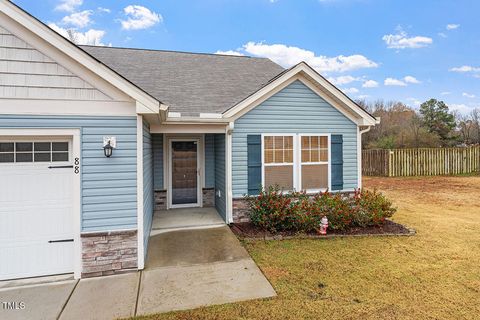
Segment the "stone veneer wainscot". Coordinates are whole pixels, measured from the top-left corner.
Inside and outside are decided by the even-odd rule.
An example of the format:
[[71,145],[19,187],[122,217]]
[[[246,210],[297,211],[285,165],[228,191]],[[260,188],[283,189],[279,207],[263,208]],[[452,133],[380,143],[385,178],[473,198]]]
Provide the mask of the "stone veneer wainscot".
[[92,277],[118,274],[137,270],[138,265],[137,246],[137,230],[131,230],[129,231],[119,231],[105,232],[85,233],[81,235],[82,249],[82,277]]

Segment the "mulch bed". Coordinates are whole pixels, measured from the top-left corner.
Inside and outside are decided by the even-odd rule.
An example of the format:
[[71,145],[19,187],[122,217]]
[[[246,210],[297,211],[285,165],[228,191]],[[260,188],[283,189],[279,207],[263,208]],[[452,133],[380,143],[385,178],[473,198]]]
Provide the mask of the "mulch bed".
[[342,231],[328,230],[327,235],[321,235],[317,233],[301,233],[289,231],[284,231],[273,234],[258,228],[249,222],[245,223],[239,223],[231,224],[230,227],[235,235],[244,240],[277,240],[301,238],[322,238],[345,237],[372,236],[410,236],[415,234],[415,230],[387,219],[383,225],[379,226],[373,226],[362,228],[353,228],[348,230]]

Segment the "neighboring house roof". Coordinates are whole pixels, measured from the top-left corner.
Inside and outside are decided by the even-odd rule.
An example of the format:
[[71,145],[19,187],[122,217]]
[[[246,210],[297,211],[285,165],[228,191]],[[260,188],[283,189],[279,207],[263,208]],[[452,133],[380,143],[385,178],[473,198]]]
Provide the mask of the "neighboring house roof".
[[197,116],[201,113],[222,113],[235,105],[264,86],[285,69],[266,58],[257,58],[241,56],[235,56],[167,51],[85,46],[80,46],[87,52],[168,106],[170,112],[179,112],[182,116]]

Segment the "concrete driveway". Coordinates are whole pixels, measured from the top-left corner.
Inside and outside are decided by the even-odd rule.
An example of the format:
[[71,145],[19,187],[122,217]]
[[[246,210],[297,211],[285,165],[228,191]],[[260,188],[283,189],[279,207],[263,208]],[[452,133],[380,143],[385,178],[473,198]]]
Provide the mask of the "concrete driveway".
[[0,289],[0,319],[106,319],[127,318],[133,316],[195,308],[208,305],[228,303],[245,300],[272,297],[276,295],[274,290],[245,250],[227,226],[216,228],[167,232],[152,236],[149,246],[146,269],[140,272],[96,278],[78,280],[69,280],[52,283]]

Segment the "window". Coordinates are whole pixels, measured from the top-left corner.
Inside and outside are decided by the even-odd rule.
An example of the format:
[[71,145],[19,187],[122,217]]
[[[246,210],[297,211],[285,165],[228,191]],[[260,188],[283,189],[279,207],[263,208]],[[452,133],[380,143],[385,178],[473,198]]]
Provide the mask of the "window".
[[263,135],[263,184],[265,188],[277,185],[283,190],[287,191],[294,190],[303,190],[314,192],[329,188],[329,135],[300,135]]
[[264,136],[264,184],[265,188],[272,186],[278,186],[283,190],[294,190],[294,184],[293,174],[294,170],[294,157],[293,136]]
[[27,163],[58,162],[65,162],[69,161],[69,142],[0,142],[0,163]]
[[329,157],[328,136],[301,136],[301,190],[311,190],[328,189],[328,163]]

